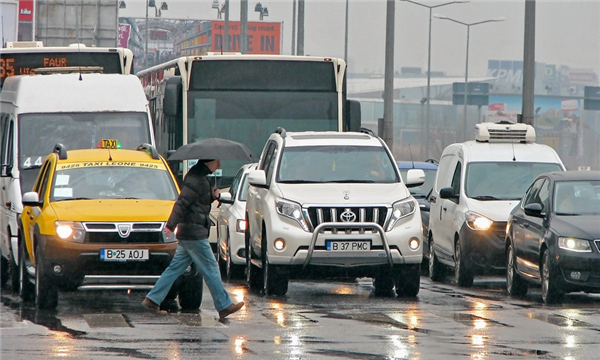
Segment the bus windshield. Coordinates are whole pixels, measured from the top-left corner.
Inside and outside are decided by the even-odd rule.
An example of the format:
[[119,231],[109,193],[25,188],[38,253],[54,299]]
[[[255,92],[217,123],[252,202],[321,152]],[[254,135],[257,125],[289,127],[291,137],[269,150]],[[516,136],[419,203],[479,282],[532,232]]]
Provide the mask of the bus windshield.
[[[336,90],[334,66],[329,62],[273,61],[269,62],[253,60],[232,60],[230,61],[195,61],[192,68],[188,101],[188,143],[211,137],[220,137],[244,143],[252,149],[256,154],[260,154],[268,136],[278,127],[282,127],[289,131],[338,131],[338,94]],[[245,162],[228,161],[222,163],[222,176],[219,180],[220,186],[229,184],[237,171]]]

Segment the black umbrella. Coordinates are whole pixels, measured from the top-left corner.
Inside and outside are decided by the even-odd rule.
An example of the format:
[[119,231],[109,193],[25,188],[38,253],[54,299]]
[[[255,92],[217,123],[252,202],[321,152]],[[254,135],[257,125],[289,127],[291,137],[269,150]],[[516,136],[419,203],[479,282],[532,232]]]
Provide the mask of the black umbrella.
[[184,145],[179,148],[172,154],[168,158],[168,160],[185,160],[189,159],[208,160],[218,159],[221,160],[245,160],[256,161],[256,156],[249,147],[242,143],[220,138],[209,138],[200,141]]

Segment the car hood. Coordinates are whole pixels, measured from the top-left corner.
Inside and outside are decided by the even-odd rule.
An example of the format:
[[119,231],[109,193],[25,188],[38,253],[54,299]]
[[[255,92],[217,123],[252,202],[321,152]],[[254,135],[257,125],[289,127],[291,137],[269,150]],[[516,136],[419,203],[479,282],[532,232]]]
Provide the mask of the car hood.
[[467,205],[468,209],[486,217],[494,221],[499,222],[506,222],[511,212],[520,200],[512,200],[508,201],[504,200],[503,201],[495,200],[482,201],[473,199],[468,199],[468,203]]
[[411,195],[403,183],[379,183],[375,184],[371,183],[320,183],[317,184],[278,184],[281,196],[286,199],[298,202],[302,204],[340,204],[342,207],[345,204],[391,204],[399,200],[405,199]]
[[75,221],[125,221],[129,222],[134,221],[167,221],[169,217],[175,201],[165,200],[135,200],[113,199],[103,199],[101,200],[84,200],[62,201],[52,203],[52,207],[56,214],[56,220]]
[[551,221],[552,230],[560,236],[580,238],[589,240],[600,239],[600,227],[598,224],[600,221],[600,216],[596,215],[565,216],[558,216],[554,215]]

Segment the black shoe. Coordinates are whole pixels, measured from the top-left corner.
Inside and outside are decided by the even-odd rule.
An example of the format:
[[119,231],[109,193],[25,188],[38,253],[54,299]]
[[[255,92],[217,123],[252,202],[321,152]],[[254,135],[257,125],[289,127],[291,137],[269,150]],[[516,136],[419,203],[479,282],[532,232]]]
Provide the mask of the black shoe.
[[222,319],[240,310],[245,304],[242,300],[236,304],[232,304],[223,310],[219,312],[219,318]]

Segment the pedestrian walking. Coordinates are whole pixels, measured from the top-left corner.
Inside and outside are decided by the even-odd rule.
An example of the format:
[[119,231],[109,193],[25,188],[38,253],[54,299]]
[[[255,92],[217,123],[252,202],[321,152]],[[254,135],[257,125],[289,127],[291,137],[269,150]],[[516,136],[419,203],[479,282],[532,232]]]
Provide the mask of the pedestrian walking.
[[219,268],[209,243],[208,238],[211,224],[209,216],[212,202],[220,198],[220,192],[216,186],[212,188],[206,176],[220,167],[220,159],[201,160],[189,170],[185,177],[181,191],[164,230],[167,237],[177,228],[176,236],[178,241],[178,246],[171,262],[141,304],[148,309],[156,312],[160,312],[160,305],[167,295],[176,279],[194,262],[207,285],[209,289],[220,320],[238,311],[244,306],[244,302],[233,303],[222,283]]

